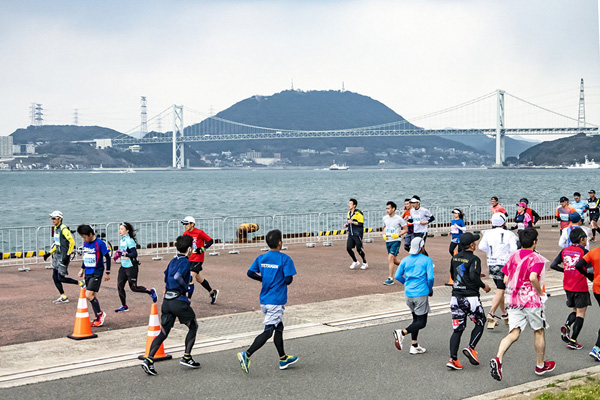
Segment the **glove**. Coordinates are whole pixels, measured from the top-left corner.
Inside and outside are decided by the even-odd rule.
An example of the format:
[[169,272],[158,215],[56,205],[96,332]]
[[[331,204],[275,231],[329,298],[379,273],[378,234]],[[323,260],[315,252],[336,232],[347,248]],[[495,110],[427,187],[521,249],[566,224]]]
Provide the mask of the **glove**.
[[123,255],[121,250],[118,250],[114,252],[114,254],[113,258],[115,262]]
[[432,297],[433,295],[433,289],[431,289],[429,293],[429,297]]
[[197,254],[201,254],[205,252],[205,247],[201,247],[201,248],[196,249],[195,253]]
[[383,240],[386,241],[388,240],[388,236],[384,234],[383,236]]
[[52,255],[48,252],[45,252],[45,254],[43,256],[44,261],[48,261],[46,260]]
[[399,237],[399,235],[397,234],[393,234],[391,235],[392,239],[398,239]]
[[192,282],[192,284],[188,285],[187,291],[187,295],[188,299],[191,299],[192,296],[194,291],[195,286]]

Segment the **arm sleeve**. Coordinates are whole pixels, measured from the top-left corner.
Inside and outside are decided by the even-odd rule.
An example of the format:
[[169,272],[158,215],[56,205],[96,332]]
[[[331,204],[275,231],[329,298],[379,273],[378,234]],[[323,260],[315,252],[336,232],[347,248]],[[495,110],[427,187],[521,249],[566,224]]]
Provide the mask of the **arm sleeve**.
[[180,287],[186,287],[188,286],[188,282],[186,282],[182,275],[180,271],[177,271],[174,275],[174,279]]
[[204,248],[207,249],[213,245],[214,243],[213,239],[209,239],[211,240],[205,242]]
[[291,276],[286,276],[284,277],[284,281],[286,285],[290,285],[291,284],[293,280],[293,276],[289,275]]
[[104,254],[105,261],[106,265],[106,271],[109,272],[110,272],[111,268],[111,261],[110,252],[108,252]]
[[430,259],[428,260],[427,271],[427,279],[428,285],[430,292],[433,288],[434,284],[434,274],[433,263],[432,259]]
[[252,279],[256,280],[260,282],[262,282],[262,276],[255,272],[251,270],[248,270],[246,275]]
[[536,211],[532,210],[533,220],[533,224],[535,224],[540,220],[540,216],[539,215]]
[[562,251],[561,251],[554,260],[551,264],[550,267],[552,269],[559,272],[563,272],[564,274],[564,268],[559,266],[562,262]]
[[73,237],[69,229],[65,227],[61,232],[61,233],[69,243],[69,247],[67,251],[67,254],[71,254],[73,251],[75,246],[75,242]]
[[135,246],[133,247],[128,247],[126,250],[126,257],[131,258],[136,258],[138,257],[138,253],[136,248]]
[[589,264],[585,258],[586,257],[582,258],[576,263],[575,267],[578,272],[587,277],[588,280],[593,281],[594,279],[594,274],[588,272],[588,268]]
[[471,262],[471,267],[469,272],[470,278],[478,287],[483,288],[485,287],[485,285],[481,279],[481,266],[479,258],[474,258]]
[[208,248],[214,243],[212,238],[207,234],[203,231],[202,230],[199,236],[204,242],[204,246],[202,246],[206,249]]

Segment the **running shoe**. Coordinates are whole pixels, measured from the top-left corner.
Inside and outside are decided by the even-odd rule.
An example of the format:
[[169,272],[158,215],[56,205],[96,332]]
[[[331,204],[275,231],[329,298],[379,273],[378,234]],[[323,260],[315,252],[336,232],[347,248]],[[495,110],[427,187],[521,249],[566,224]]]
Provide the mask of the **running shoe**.
[[119,313],[120,312],[125,312],[129,311],[128,306],[126,305],[122,306],[115,310],[115,312]]
[[237,357],[240,363],[241,368],[244,372],[248,374],[249,372],[249,367],[251,362],[246,352],[239,352],[241,353],[237,353]]
[[365,270],[369,267],[368,264],[369,263],[363,263],[361,267],[360,268],[361,270]]
[[141,366],[145,373],[152,376],[156,376],[157,374],[156,369],[155,371],[154,361],[148,358],[146,358],[141,365]]
[[563,341],[564,342],[568,344],[570,340],[570,329],[568,326],[564,325],[561,328],[561,338]]
[[158,299],[158,297],[155,288],[151,288],[150,293],[150,295],[152,299],[153,303],[156,303]]
[[579,350],[583,348],[583,346],[573,339],[570,339],[569,343],[567,344],[567,348],[575,350]]
[[491,374],[492,377],[496,380],[501,381],[502,379],[502,364],[499,359],[498,357],[494,357],[494,358],[490,360]]
[[401,351],[402,349],[402,343],[404,339],[405,335],[403,333],[401,329],[397,329],[399,330],[394,330],[393,333],[395,341],[395,345],[397,349]]
[[297,362],[298,360],[298,356],[289,355],[288,354],[284,360],[279,359],[279,369],[281,370],[285,369],[289,366]]
[[473,365],[479,365],[480,363],[478,357],[478,352],[474,349],[470,347],[468,347],[463,349],[463,354],[468,358],[469,362]]
[[384,285],[393,285],[394,283],[394,282],[393,278],[390,277],[388,278],[384,281]]
[[191,355],[186,356],[184,355],[180,360],[180,364],[185,366],[188,367],[196,369],[196,368],[200,368],[200,363],[194,360],[191,356]]
[[83,280],[79,281],[78,282],[79,287],[84,288],[85,288],[85,281]]
[[215,289],[210,293],[211,301],[210,305],[215,304],[215,303],[217,299],[219,291],[216,289]]
[[456,360],[450,359],[448,363],[446,365],[448,368],[456,370],[462,370],[463,368],[463,367],[459,360]]
[[411,345],[409,353],[412,355],[421,354],[425,353],[426,351],[427,350],[419,345],[415,346],[417,347]]
[[596,346],[594,346],[588,355],[597,361],[600,361],[600,348]]
[[352,270],[353,270],[360,265],[360,262],[356,261],[352,263],[349,268]]
[[69,299],[65,296],[60,296],[58,299],[54,300],[53,301],[54,304],[68,303],[69,301]]
[[546,372],[550,372],[554,370],[556,365],[557,364],[553,361],[544,361],[544,365],[541,368],[537,366],[536,365],[535,372],[538,375],[542,375],[546,373]]
[[105,317],[105,313],[103,312],[102,311],[92,323],[91,326],[94,327],[99,327],[103,325],[104,323]]

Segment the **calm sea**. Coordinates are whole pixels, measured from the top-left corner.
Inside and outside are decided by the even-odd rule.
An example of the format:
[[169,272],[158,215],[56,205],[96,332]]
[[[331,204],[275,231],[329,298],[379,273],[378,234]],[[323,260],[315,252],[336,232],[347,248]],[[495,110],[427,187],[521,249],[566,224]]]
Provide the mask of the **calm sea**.
[[561,195],[571,196],[575,190],[587,195],[589,189],[600,189],[597,170],[582,171],[559,169],[537,170],[451,169],[352,169],[348,171],[245,169],[239,170],[140,171],[134,173],[101,173],[56,171],[8,172],[0,173],[0,190],[1,196],[0,227],[49,225],[49,212],[58,209],[65,213],[65,221],[71,224],[85,222],[108,222],[175,219],[190,215],[201,218],[311,212],[344,211],[350,196],[358,199],[360,210],[383,210],[388,199],[401,204],[404,198],[418,193],[424,206],[486,205],[492,195],[500,196],[501,204],[513,203],[523,196],[532,201],[557,201]]

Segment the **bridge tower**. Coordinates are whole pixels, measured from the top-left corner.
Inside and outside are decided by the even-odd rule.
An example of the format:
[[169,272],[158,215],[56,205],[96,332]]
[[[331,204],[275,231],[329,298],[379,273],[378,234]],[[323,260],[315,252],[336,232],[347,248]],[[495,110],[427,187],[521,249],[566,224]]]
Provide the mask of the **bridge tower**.
[[505,130],[504,132],[505,124],[505,111],[504,96],[505,92],[501,90],[497,90],[497,114],[496,137],[496,166],[502,166],[505,160]]
[[145,137],[148,132],[147,123],[147,103],[146,96],[141,96],[141,121],[140,130],[141,138]]
[[579,108],[578,117],[578,129],[586,127],[585,114],[584,88],[584,80],[582,77],[580,84]]
[[184,128],[183,119],[183,106],[173,105],[173,110],[174,122],[172,134],[173,153],[172,160],[172,168],[180,169],[184,167],[184,143],[178,139],[183,137]]

